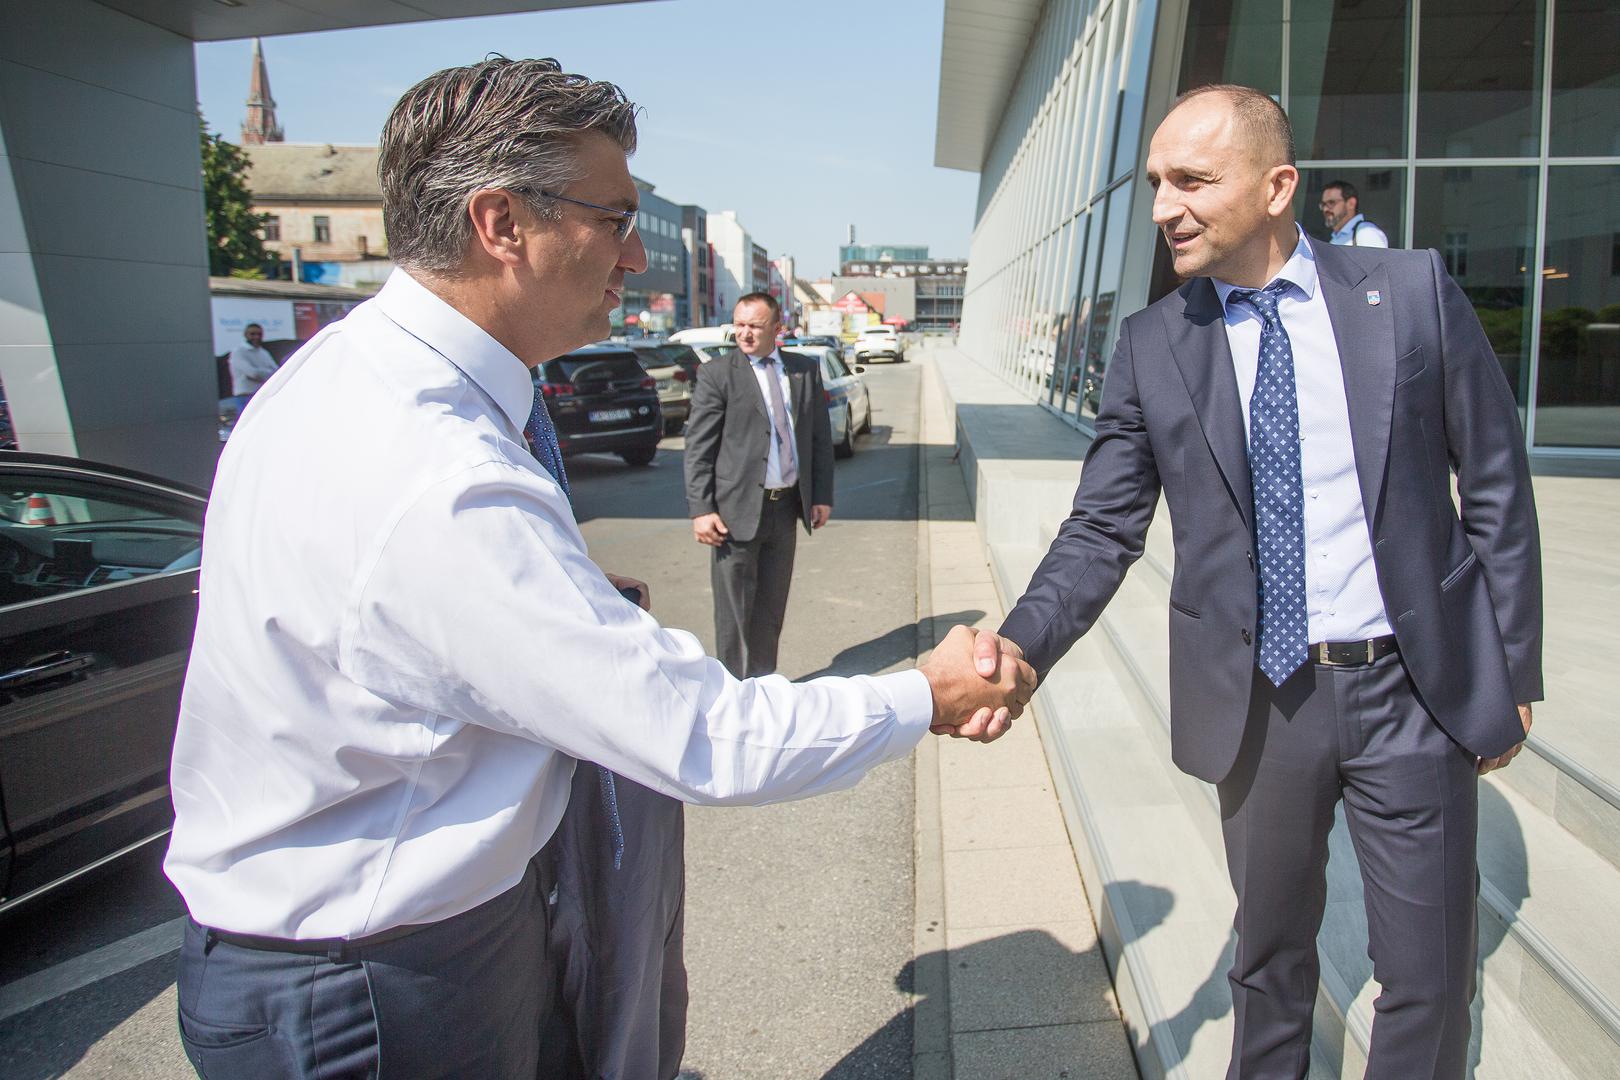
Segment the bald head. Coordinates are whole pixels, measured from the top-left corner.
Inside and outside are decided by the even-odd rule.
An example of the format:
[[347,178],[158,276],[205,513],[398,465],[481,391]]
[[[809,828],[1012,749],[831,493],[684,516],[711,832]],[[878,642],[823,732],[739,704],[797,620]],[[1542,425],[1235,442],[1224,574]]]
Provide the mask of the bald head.
[[1232,134],[1242,148],[1261,169],[1268,169],[1276,165],[1296,165],[1293,134],[1290,121],[1281,106],[1269,96],[1254,88],[1232,84],[1213,84],[1193,89],[1180,96],[1172,107],[1172,111],[1194,102],[1206,107],[1223,107],[1229,112],[1232,122]]

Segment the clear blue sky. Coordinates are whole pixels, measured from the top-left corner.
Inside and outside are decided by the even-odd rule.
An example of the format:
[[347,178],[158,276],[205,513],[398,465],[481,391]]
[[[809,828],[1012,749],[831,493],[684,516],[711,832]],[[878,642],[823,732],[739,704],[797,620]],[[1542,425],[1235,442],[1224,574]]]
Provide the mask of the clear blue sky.
[[[804,278],[830,274],[851,221],[863,243],[926,243],[935,257],[967,257],[978,175],[933,167],[942,0],[785,2],[770,0],[660,0],[649,2],[269,38],[264,45],[278,116],[288,141],[374,144],[390,107],[404,89],[428,73],[498,52],[512,57],[555,56],[570,70],[615,81],[644,109],[632,170],[670,199],[716,211],[732,208],[770,255],[793,254]],[[251,42],[197,44],[198,100],[210,128],[236,140],[245,111]]]

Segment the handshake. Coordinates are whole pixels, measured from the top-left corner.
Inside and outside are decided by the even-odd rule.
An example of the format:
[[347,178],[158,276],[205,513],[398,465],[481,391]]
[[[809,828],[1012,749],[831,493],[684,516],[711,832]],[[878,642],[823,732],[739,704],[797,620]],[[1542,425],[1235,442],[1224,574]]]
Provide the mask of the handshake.
[[919,668],[929,682],[935,706],[931,732],[988,743],[1003,735],[1028,702],[1037,684],[1034,670],[1023,660],[1020,646],[994,633],[958,625],[938,644],[930,656]]

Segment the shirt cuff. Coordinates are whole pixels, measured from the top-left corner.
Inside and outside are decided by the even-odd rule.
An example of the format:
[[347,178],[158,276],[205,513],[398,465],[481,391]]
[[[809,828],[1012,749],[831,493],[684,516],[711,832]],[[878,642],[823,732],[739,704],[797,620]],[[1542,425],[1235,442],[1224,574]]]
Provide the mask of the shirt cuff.
[[915,745],[928,731],[935,713],[931,688],[926,677],[919,670],[913,670],[872,677],[878,689],[889,701],[895,715],[896,729],[895,741]]

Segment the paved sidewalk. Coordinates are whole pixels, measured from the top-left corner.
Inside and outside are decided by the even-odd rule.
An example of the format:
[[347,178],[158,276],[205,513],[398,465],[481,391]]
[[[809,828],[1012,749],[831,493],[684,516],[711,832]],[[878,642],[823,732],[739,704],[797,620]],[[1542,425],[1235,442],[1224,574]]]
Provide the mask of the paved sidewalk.
[[[914,967],[915,1080],[1042,1080],[1137,1080],[1137,1072],[1042,744],[1039,717],[1029,710],[1007,735],[991,746],[951,740],[926,740],[916,756],[916,959]],[[962,478],[934,369],[919,349],[924,365],[918,552],[919,657],[950,629],[948,621],[930,618],[936,612],[983,610],[982,626],[998,626],[1003,612]]]

